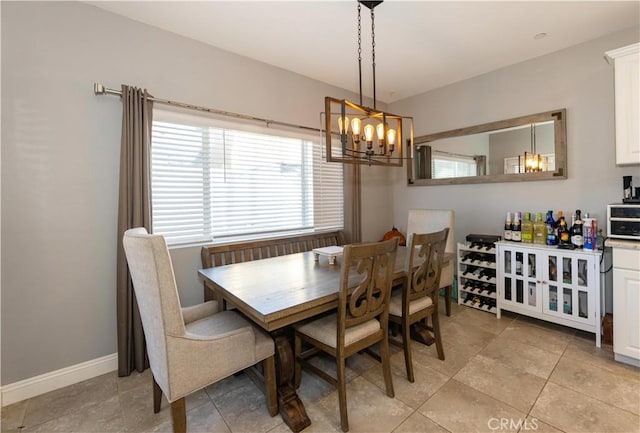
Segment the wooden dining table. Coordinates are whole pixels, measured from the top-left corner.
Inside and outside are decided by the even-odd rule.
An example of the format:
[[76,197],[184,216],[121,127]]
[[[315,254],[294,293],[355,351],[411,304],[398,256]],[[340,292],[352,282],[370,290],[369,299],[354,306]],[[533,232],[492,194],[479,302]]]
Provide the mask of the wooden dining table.
[[[309,426],[311,422],[293,386],[294,361],[290,338],[287,328],[291,325],[337,308],[340,283],[341,256],[332,265],[328,257],[317,256],[312,252],[299,253],[203,269],[198,272],[209,284],[219,297],[236,308],[260,327],[271,333],[275,341],[279,412],[287,425],[296,433]],[[394,285],[402,283],[405,277],[405,264],[407,249],[399,246],[396,256],[393,275]],[[429,337],[425,334],[423,342],[429,344]],[[453,255],[449,254],[445,259],[450,260]]]

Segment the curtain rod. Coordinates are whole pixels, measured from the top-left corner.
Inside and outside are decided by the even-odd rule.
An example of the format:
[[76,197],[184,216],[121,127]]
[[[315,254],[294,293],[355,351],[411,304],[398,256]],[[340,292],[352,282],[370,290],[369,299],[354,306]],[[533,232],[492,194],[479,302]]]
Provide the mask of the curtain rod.
[[[198,111],[202,111],[214,114],[246,120],[261,122],[264,122],[268,127],[270,124],[316,132],[321,132],[320,129],[278,121],[260,118],[252,116],[236,113],[200,106],[153,97],[149,97],[149,100],[159,103]],[[99,83],[94,83],[94,93],[97,95],[104,95],[106,94],[122,96],[122,91],[108,88]]]
[[432,153],[434,154],[446,156],[455,157],[465,158],[469,159],[474,158],[477,156],[482,156],[480,155],[469,155],[456,153],[438,150],[433,150]]

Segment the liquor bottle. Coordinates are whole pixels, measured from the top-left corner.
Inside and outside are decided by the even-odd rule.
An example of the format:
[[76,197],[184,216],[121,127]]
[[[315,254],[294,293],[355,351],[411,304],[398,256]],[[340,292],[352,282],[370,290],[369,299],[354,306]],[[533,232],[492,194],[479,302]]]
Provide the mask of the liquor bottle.
[[536,220],[533,225],[533,243],[536,244],[546,245],[547,241],[547,226],[544,220],[540,211],[537,215]]
[[514,221],[512,225],[512,241],[519,242],[521,242],[521,229],[520,216],[521,216],[520,212],[516,212],[514,216]]
[[558,246],[559,244],[559,238],[558,229],[560,225],[560,220],[564,215],[563,216],[563,211],[559,210],[558,213],[558,217],[556,221],[555,230],[556,237],[558,240]]
[[583,248],[583,241],[584,243],[583,234],[583,223],[581,219],[581,211],[578,209],[575,214],[575,220],[570,230],[571,242],[576,248]]
[[557,245],[558,241],[555,227],[556,223],[553,218],[553,210],[548,210],[545,223],[547,232],[546,245]]
[[504,230],[504,239],[509,241],[512,240],[512,228],[511,213],[507,212]]
[[558,238],[558,245],[561,247],[565,247],[571,245],[569,232],[564,216],[560,216],[557,232]]
[[533,223],[530,218],[530,212],[525,212],[523,220],[521,224],[521,241],[524,243],[533,243]]

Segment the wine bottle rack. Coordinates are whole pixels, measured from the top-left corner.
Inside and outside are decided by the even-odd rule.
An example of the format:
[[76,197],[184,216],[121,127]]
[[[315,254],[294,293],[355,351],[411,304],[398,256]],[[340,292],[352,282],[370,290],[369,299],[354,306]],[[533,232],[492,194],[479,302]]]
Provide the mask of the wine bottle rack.
[[458,282],[458,304],[496,314],[497,308],[496,250],[494,245],[482,245],[467,243],[457,243]]

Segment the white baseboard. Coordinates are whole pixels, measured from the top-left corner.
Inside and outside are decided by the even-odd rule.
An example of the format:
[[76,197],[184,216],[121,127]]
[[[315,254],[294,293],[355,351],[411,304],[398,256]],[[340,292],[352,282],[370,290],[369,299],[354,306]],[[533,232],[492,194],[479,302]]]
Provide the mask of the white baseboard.
[[640,359],[633,358],[619,353],[614,353],[614,357],[616,361],[628,364],[636,367],[640,367]]
[[70,385],[116,370],[117,370],[117,352],[103,357],[81,363],[10,384],[0,387],[1,399],[2,407]]

